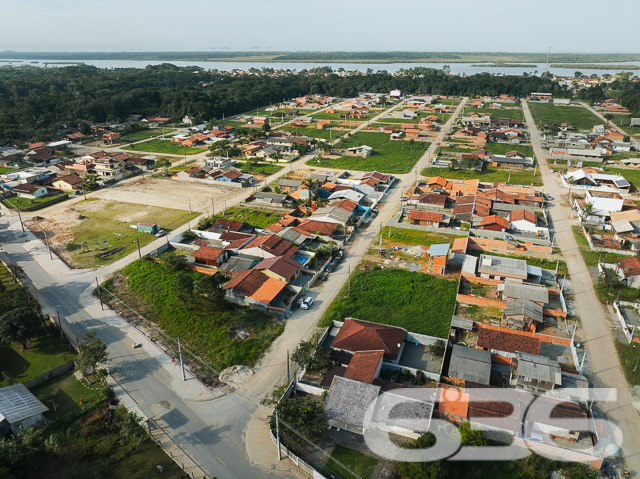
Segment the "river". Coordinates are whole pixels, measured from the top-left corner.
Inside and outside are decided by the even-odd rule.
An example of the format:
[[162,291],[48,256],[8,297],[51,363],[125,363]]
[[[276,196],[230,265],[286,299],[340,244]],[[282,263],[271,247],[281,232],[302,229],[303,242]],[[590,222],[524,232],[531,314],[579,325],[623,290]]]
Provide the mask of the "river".
[[[0,60],[0,66],[7,65],[19,66],[26,65],[45,67],[61,67],[78,62],[102,68],[144,68],[149,65],[156,65],[164,63],[170,63],[180,67],[198,66],[208,70],[216,70],[225,71],[270,68],[297,71],[319,67],[330,66],[335,72],[341,68],[347,71],[358,71],[365,72],[369,69],[376,71],[385,70],[390,73],[394,73],[402,69],[421,67],[440,69],[447,64],[452,74],[470,75],[486,72],[494,74],[505,75],[539,74],[547,70],[546,64],[540,63],[530,67],[503,67],[475,66],[471,63],[351,63],[329,62],[310,63],[304,62],[231,62],[209,61],[149,61],[127,60],[80,60],[72,62],[51,63],[57,60]],[[559,68],[550,68],[551,73],[562,76],[573,75],[576,70],[588,75],[595,73],[599,75],[606,73],[619,73],[615,70],[600,69]],[[613,62],[617,65],[633,65],[640,66],[640,62]],[[638,75],[640,70],[631,70],[632,75]]]

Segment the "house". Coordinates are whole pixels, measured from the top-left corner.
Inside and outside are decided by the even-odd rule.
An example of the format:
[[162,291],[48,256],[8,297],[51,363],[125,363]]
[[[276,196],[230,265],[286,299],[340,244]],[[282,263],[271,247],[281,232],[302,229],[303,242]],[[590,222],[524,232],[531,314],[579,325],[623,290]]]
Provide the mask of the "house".
[[21,197],[29,198],[33,199],[42,197],[48,194],[47,188],[43,186],[26,183],[22,183],[15,186],[11,190],[16,196]]
[[22,384],[15,384],[0,389],[0,437],[11,435],[17,435],[21,432],[21,428],[36,428],[44,425],[46,421],[43,414],[50,409],[40,401]]
[[191,178],[197,178],[202,172],[203,174],[203,170],[198,167],[192,167],[190,168],[179,172],[174,176],[179,180],[188,180]]
[[498,330],[482,327],[478,329],[477,347],[483,349],[491,351],[493,354],[507,358],[514,358],[517,352],[523,352],[531,354],[540,355],[540,340],[528,334],[526,335],[521,332],[511,332],[504,330]]
[[562,373],[559,362],[544,356],[522,352],[516,352],[517,361],[512,364],[515,370],[513,375],[517,377],[517,387],[525,389],[538,394],[543,394],[555,388],[562,385]]
[[366,145],[356,147],[348,148],[346,151],[348,155],[355,156],[366,157],[364,158],[371,156],[373,149],[370,147]]
[[503,282],[507,279],[517,282],[523,282],[527,280],[528,274],[526,261],[519,259],[481,254],[478,263],[478,272],[481,277],[489,279],[496,279]]
[[124,166],[123,162],[112,158],[107,156],[94,160],[94,170],[97,175],[102,177],[105,179],[121,179],[124,172]]
[[443,221],[444,217],[444,213],[426,212],[428,211],[411,210],[409,213],[408,218],[413,225],[417,225],[439,227]]
[[532,211],[525,209],[519,209],[521,210],[511,211],[509,218],[509,226],[512,230],[525,232],[538,233],[543,233],[548,230],[545,228],[539,228],[537,215]]
[[228,252],[222,248],[207,246],[201,246],[198,250],[194,251],[191,256],[194,258],[195,263],[197,263],[215,267],[219,267],[221,265],[227,260],[228,256]]
[[333,379],[325,402],[325,413],[327,420],[329,426],[343,429],[359,434],[364,434],[364,420],[365,414],[371,404],[377,400],[381,387],[379,386],[335,375]]
[[221,271],[235,275],[241,272],[249,270],[255,267],[261,260],[261,258],[239,254],[240,255],[228,257],[228,260],[219,267]]
[[102,136],[102,140],[105,145],[111,145],[120,142],[120,134],[116,132],[110,132],[108,133],[104,133]]
[[501,232],[505,232],[509,227],[509,221],[497,215],[491,215],[483,218],[478,229],[497,231]]
[[224,219],[217,218],[211,227],[210,231],[219,231],[234,232],[241,233],[252,234],[254,230],[253,226],[243,222]]
[[460,196],[456,198],[453,214],[457,219],[468,222],[481,221],[482,218],[490,215],[491,207],[492,203],[491,199],[476,195],[470,195],[468,196]]
[[481,350],[455,344],[452,349],[449,366],[448,377],[462,380],[464,383],[469,382],[478,384],[489,385],[490,381],[491,365],[491,353],[486,350]]
[[300,275],[302,265],[298,262],[286,256],[276,256],[263,260],[255,266],[255,269],[262,271],[267,275],[282,281],[288,282],[296,280]]
[[636,256],[629,256],[631,257],[618,258],[618,264],[619,270],[622,274],[626,282],[627,286],[634,288],[640,287],[640,259]]
[[211,157],[205,159],[205,163],[214,167],[215,168],[221,168],[230,167],[234,165],[234,160],[230,158],[218,157]]
[[439,275],[443,275],[445,274],[448,257],[449,249],[450,247],[449,243],[444,243],[440,244],[432,244],[427,252],[433,269],[433,274]]
[[250,306],[265,309],[272,307],[276,303],[279,296],[287,287],[287,283],[274,278],[267,275],[261,271],[255,269],[251,269],[237,274],[222,287],[225,292],[225,298],[229,301],[237,304]]
[[440,209],[445,209],[447,202],[447,195],[432,193],[424,193],[418,196],[417,202],[420,206],[424,206],[429,208]]
[[291,257],[300,249],[289,241],[274,234],[256,237],[241,249],[242,254],[260,257],[265,259],[274,257],[275,256],[284,256]]
[[534,166],[534,162],[533,158],[516,155],[510,156],[506,155],[492,155],[490,161],[492,166],[498,167],[503,166],[521,168],[530,168]]
[[263,204],[273,206],[277,206],[282,207],[293,204],[294,199],[289,196],[285,194],[281,194],[268,192],[257,192],[253,194],[253,202],[259,204]]
[[391,183],[393,179],[393,177],[392,176],[388,174],[384,174],[377,171],[370,171],[372,172],[368,172],[364,173],[361,179],[364,180],[368,180],[366,179],[372,178],[378,181],[378,182],[386,185]]
[[347,368],[344,373],[343,377],[357,381],[372,384],[379,375],[382,367],[384,351],[380,350],[375,351],[359,351],[354,353],[350,360]]
[[331,346],[334,349],[354,352],[379,350],[383,351],[383,356],[385,360],[394,363],[398,362],[404,349],[404,342],[406,335],[406,330],[397,327],[384,325],[351,318],[347,318],[334,339]]
[[327,223],[335,223],[345,228],[352,218],[352,212],[350,212],[338,207],[322,207],[324,208],[319,208],[314,212],[310,218],[311,220]]
[[299,180],[284,179],[280,179],[277,184],[278,188],[283,191],[290,192],[295,191],[303,185],[303,181]]
[[519,298],[509,298],[506,302],[506,307],[504,315],[508,325],[517,328],[535,332],[539,324],[544,324],[543,311],[543,306],[536,302],[527,299]]
[[65,191],[71,192],[80,190],[84,188],[84,183],[82,179],[76,174],[71,174],[65,176],[59,177],[52,182],[52,187]]

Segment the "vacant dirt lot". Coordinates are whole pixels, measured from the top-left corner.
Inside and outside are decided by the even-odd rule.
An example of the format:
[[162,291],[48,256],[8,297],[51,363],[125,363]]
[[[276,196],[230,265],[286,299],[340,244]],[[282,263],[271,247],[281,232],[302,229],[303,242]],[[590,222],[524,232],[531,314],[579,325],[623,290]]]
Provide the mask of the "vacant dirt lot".
[[216,211],[220,209],[224,201],[227,201],[227,206],[231,206],[231,201],[236,198],[244,198],[253,190],[249,188],[235,188],[215,185],[211,185],[167,179],[151,178],[141,178],[134,181],[116,184],[92,194],[92,197],[142,205],[189,210],[189,200],[193,212],[208,213],[211,209],[213,199]]

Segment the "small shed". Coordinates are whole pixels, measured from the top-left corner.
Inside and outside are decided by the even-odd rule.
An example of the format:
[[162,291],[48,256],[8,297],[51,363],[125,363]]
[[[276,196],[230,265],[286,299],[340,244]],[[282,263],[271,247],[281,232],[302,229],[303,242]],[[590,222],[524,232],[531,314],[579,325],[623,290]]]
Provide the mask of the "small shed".
[[33,428],[41,426],[46,422],[43,413],[50,410],[40,401],[22,384],[17,384],[0,388],[0,437],[10,434],[18,434],[21,427],[29,428]]
[[137,231],[146,233],[155,234],[158,232],[159,228],[157,224],[145,223],[139,223],[135,226],[137,226]]

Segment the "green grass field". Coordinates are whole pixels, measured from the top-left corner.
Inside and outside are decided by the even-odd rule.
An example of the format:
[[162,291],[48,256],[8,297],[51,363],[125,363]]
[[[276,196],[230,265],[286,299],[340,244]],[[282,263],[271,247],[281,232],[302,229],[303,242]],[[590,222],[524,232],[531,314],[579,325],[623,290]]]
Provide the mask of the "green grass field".
[[[26,350],[22,351],[21,345],[0,346],[0,370],[8,374],[18,383],[24,383],[76,358],[77,354],[65,340],[60,338],[59,334],[41,336],[33,339]],[[0,378],[0,388],[9,385]]]
[[[404,228],[391,227],[388,226],[383,228],[382,232],[383,240],[391,242],[396,242],[409,245],[423,245],[428,246],[439,243],[447,243],[452,244],[456,238],[466,237],[467,234],[457,235],[433,232]],[[391,229],[391,235],[389,235],[389,229]]]
[[552,123],[560,124],[565,123],[574,127],[578,130],[591,130],[594,125],[603,124],[603,121],[588,110],[580,106],[557,106],[547,103],[529,102],[529,106],[534,120],[537,125]]
[[487,253],[477,250],[470,250],[466,253],[478,257],[482,254],[490,254],[493,256],[520,259],[526,261],[528,265],[540,267],[541,268],[555,271],[556,267],[556,264],[558,264],[558,274],[561,275],[569,274],[565,260],[559,260],[559,264],[556,260],[517,255],[507,255],[492,253]]
[[633,115],[625,116],[620,115],[620,116],[616,115],[611,121],[611,123],[623,129],[627,134],[632,135],[636,135],[640,135],[640,126],[636,126],[630,127],[630,121]]
[[169,135],[172,131],[172,129],[166,128],[163,130],[162,128],[152,128],[130,133],[122,136],[121,139],[122,142],[134,142],[144,140],[153,137],[162,135],[164,130],[164,135]]
[[[337,445],[334,448],[329,459],[326,464],[324,473],[326,477],[339,477],[345,479],[357,479],[358,477],[364,479],[370,479],[378,463],[378,459],[363,454],[357,451]],[[349,468],[347,470],[333,460],[335,460]]]
[[333,128],[334,129],[328,129],[306,128],[302,127],[296,128],[289,128],[285,127],[285,129],[289,129],[295,132],[308,137],[330,140],[334,140],[338,138],[347,133],[347,131]]
[[458,283],[426,274],[397,269],[385,269],[367,272],[357,271],[351,276],[350,294],[346,285],[327,311],[320,322],[320,326],[328,326],[333,320],[342,321],[348,317],[401,327],[411,332],[445,338],[447,337],[454,309],[458,287]]
[[623,371],[630,386],[640,385],[640,367],[636,367],[636,364],[640,364],[639,360],[640,356],[640,346],[636,343],[627,344],[616,340],[616,348]]
[[[136,238],[139,242],[141,247],[157,239],[153,234],[143,233],[131,228],[130,225],[145,222],[155,223],[167,231],[174,229],[199,215],[195,212],[191,214],[186,211],[96,199],[90,199],[74,204],[77,214],[85,217],[76,225],[72,227],[70,231],[73,235],[72,241],[67,244],[66,248],[71,254],[72,259],[79,267],[90,268],[108,264],[121,258],[136,250],[137,246]],[[96,258],[94,254],[120,247],[124,249],[104,259]],[[81,242],[86,242],[89,252],[82,252]],[[96,246],[96,241],[100,242],[100,247]]]
[[238,128],[245,127],[247,123],[242,121],[228,120],[217,120],[216,122],[215,120],[215,125],[220,126],[231,126],[235,128]]
[[[320,120],[345,120],[345,116],[344,116],[346,112],[336,111],[336,113],[328,113],[325,111],[321,111],[323,112],[314,113],[311,115],[313,119]],[[355,121],[360,121],[360,122],[369,120],[373,118],[381,113],[381,111],[377,111],[371,112],[365,114],[363,118],[346,119],[346,121],[352,120]]]
[[9,173],[16,170],[18,168],[10,167],[0,167],[0,174],[4,174]]
[[427,177],[436,176],[441,176],[450,179],[478,179],[482,182],[507,182],[513,185],[524,185],[543,186],[541,175],[533,176],[533,171],[519,170],[508,170],[490,166],[486,166],[483,170],[479,172],[475,170],[457,170],[453,171],[447,168],[431,167],[424,168],[420,174]]
[[278,165],[274,164],[256,164],[250,163],[244,162],[246,163],[239,163],[238,166],[243,173],[245,173],[262,176],[269,176],[274,174],[282,170],[283,166]]
[[[63,423],[68,423],[72,418],[82,414],[85,408],[95,404],[101,397],[98,387],[92,388],[77,380],[73,374],[60,379],[48,381],[32,389],[33,394],[51,410],[45,414],[50,419]],[[84,405],[80,405],[80,399],[83,399]],[[54,408],[52,402],[56,403]]]
[[[626,180],[630,183],[632,187],[632,191],[640,189],[640,170],[632,168],[611,168],[607,166],[606,171],[607,174],[619,174],[624,176]],[[636,151],[634,158],[640,156]]]
[[228,220],[245,222],[259,228],[264,228],[276,222],[283,217],[284,208],[282,212],[273,210],[256,208],[240,207],[232,207],[227,209],[225,216],[220,213],[213,216],[213,221],[218,218],[223,218]]
[[365,171],[375,170],[386,173],[399,174],[409,172],[430,145],[428,142],[416,142],[413,146],[407,141],[391,141],[386,134],[378,133],[358,132],[335,146],[339,149],[365,145],[373,148],[372,155],[368,158],[345,156],[335,159],[312,159],[307,161],[307,165],[320,167],[346,169]]
[[61,192],[57,193],[38,198],[34,198],[16,197],[10,198],[3,200],[3,204],[8,207],[13,209],[17,208],[23,210],[29,208],[35,207],[42,204],[62,196],[64,196],[68,194]]
[[[125,268],[122,272],[127,278],[125,290],[119,289],[117,294],[127,302],[135,304],[144,304],[142,314],[157,324],[168,334],[173,337],[180,337],[182,344],[220,370],[236,364],[252,366],[256,364],[275,339],[284,330],[284,325],[267,316],[264,312],[238,306],[224,300],[222,295],[207,298],[196,295],[186,304],[178,298],[172,285],[177,272],[164,265],[149,260],[138,260]],[[245,328],[252,334],[248,339],[236,340],[232,335],[232,329]],[[196,284],[207,276],[193,271],[186,271]]]
[[486,145],[486,152],[490,154],[500,155],[504,155],[512,151],[518,151],[524,154],[528,157],[534,157],[534,152],[532,147],[528,145],[519,145],[499,143],[489,142]]
[[524,122],[524,115],[523,111],[519,108],[498,109],[484,108],[465,108],[463,116],[467,116],[473,112],[489,114],[491,118],[499,119],[500,118],[507,118],[515,120],[519,120]]
[[205,152],[207,150],[200,148],[192,148],[183,146],[179,143],[168,140],[153,139],[149,141],[121,148],[124,150],[137,151],[166,154],[183,155],[191,155]]

